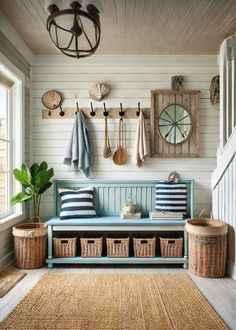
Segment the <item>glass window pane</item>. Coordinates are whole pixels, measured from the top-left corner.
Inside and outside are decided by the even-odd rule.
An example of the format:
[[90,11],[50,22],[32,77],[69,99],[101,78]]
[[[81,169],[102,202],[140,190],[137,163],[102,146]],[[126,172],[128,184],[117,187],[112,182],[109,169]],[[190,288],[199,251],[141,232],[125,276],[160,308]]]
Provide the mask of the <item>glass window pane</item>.
[[7,97],[8,91],[7,89],[0,86],[0,138],[5,138],[8,136],[7,121]]
[[9,192],[10,184],[10,174],[9,170],[10,166],[9,161],[9,151],[10,143],[7,141],[8,139],[8,91],[6,88],[0,86],[0,217],[4,214],[9,213],[10,209],[9,199],[10,191]]

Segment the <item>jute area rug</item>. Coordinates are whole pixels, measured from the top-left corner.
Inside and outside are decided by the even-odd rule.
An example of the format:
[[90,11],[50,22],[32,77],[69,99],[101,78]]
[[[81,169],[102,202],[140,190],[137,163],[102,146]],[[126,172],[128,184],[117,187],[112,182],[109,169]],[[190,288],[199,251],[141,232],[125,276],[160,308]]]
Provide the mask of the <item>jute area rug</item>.
[[0,329],[49,329],[118,330],[145,330],[184,329],[213,329],[227,329],[226,326],[186,274],[131,275],[116,274],[112,275],[98,274],[62,274],[50,273],[45,275],[23,300],[1,324]]
[[5,295],[20,281],[21,281],[26,274],[27,273],[19,272],[4,272],[0,273],[0,298],[1,298]]

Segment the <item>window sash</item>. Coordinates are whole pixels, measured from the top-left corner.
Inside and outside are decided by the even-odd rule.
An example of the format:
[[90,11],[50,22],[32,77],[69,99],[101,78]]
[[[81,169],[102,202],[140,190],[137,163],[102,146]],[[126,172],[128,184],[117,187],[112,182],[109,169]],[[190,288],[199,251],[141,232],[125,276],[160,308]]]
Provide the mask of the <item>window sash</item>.
[[13,139],[12,141],[13,135],[13,96],[12,89],[9,89],[6,85],[5,87],[7,90],[7,94],[6,117],[6,132],[5,137],[0,137],[0,142],[5,143],[6,145],[6,170],[2,171],[6,176],[5,180],[7,184],[5,188],[5,194],[6,192],[5,201],[6,205],[5,206],[6,210],[2,212],[0,212],[0,219],[2,219],[10,215],[14,212],[14,208],[10,205],[10,197],[12,196],[13,190],[13,176],[11,175],[13,168]]

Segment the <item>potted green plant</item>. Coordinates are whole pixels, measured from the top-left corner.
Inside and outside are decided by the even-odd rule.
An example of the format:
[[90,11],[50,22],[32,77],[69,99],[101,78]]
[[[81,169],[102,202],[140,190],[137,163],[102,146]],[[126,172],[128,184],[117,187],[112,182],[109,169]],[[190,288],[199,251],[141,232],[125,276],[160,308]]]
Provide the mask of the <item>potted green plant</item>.
[[13,173],[17,181],[19,181],[23,187],[23,191],[11,198],[11,204],[13,205],[17,203],[24,203],[33,200],[33,218],[30,219],[31,222],[41,222],[40,213],[41,196],[47,189],[51,187],[52,183],[50,180],[53,176],[54,172],[52,168],[49,169],[47,164],[44,160],[41,164],[34,163],[29,170],[26,164],[22,164],[21,169],[14,169]]
[[21,168],[13,170],[14,177],[21,183],[23,190],[19,193],[11,198],[11,204],[13,205],[19,203],[26,203],[33,200],[33,217],[29,219],[29,223],[20,224],[13,227],[14,244],[15,254],[15,265],[19,268],[30,269],[39,268],[45,264],[47,233],[47,225],[42,223],[41,224],[40,212],[41,196],[52,184],[51,179],[54,174],[53,168],[48,168],[48,164],[44,161],[39,164],[35,163],[29,169],[26,164],[22,164]]

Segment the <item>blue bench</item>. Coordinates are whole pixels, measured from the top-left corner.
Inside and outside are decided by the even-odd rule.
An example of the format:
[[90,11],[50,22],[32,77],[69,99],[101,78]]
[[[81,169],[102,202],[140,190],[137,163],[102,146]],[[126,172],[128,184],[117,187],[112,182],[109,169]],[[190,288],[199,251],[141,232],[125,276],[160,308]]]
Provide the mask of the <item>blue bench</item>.
[[[158,181],[126,181],[76,180],[54,180],[54,217],[46,222],[48,226],[48,257],[46,261],[50,269],[55,264],[142,264],[183,264],[186,268],[188,264],[188,242],[187,235],[185,231],[185,223],[187,218],[193,217],[193,192],[194,184],[193,180],[181,180],[187,184],[187,213],[185,219],[181,219],[165,220],[167,219],[151,220],[148,212],[155,209],[155,186]],[[180,258],[163,258],[159,257],[149,258],[110,258],[106,257],[96,258],[84,258],[80,257],[68,258],[57,258],[53,256],[53,236],[55,232],[102,232],[106,233],[113,232],[184,232],[184,255]],[[60,220],[59,216],[60,212],[60,198],[58,190],[60,188],[78,189],[92,185],[95,189],[94,200],[94,204],[97,214],[97,218],[69,220]],[[142,219],[120,219],[120,211],[125,202],[129,198],[136,203],[142,208]]]

